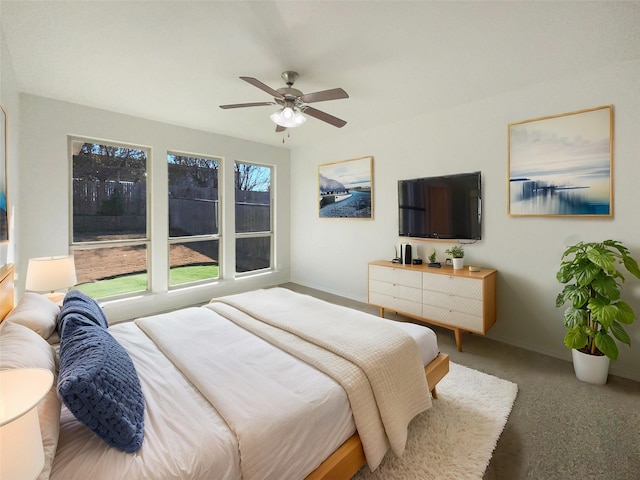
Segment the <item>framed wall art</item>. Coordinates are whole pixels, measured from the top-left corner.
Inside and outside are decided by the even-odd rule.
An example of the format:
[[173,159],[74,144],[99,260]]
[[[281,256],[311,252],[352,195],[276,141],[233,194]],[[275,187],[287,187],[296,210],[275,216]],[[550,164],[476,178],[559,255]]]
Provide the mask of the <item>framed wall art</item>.
[[609,105],[508,124],[508,214],[515,216],[611,217],[613,213],[613,106]]
[[319,216],[323,218],[342,218],[373,219],[373,156],[360,158],[319,165]]
[[7,164],[6,166],[8,152],[7,141],[7,115],[4,107],[0,104],[0,243],[8,242],[9,238],[8,213],[7,177]]

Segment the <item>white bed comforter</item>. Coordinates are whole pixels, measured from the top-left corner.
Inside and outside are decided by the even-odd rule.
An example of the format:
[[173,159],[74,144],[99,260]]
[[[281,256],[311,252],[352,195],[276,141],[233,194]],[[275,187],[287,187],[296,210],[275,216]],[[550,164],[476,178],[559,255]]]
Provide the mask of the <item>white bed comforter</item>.
[[431,401],[419,348],[411,336],[387,321],[356,310],[348,309],[282,288],[272,288],[214,299],[208,307],[319,369],[339,382],[347,392],[356,425],[362,442],[369,467],[373,470],[379,465],[389,446],[396,455],[402,455],[406,444],[408,424],[414,416],[430,407]]
[[[342,387],[324,374],[205,308],[190,308],[143,319],[139,322],[179,325],[182,332],[171,339],[171,343],[192,355],[199,371],[222,372],[226,383],[206,387],[231,396],[229,401],[223,399],[223,406],[237,410],[252,427],[251,436],[242,440],[264,446],[279,445],[272,449],[274,456],[259,478],[283,479],[303,479],[355,432],[348,399]],[[220,414],[197,388],[135,323],[131,322],[110,327],[110,332],[129,352],[139,375],[145,399],[145,437],[141,450],[131,455],[107,445],[83,425],[63,406],[59,442],[51,476],[51,480],[239,480],[243,479],[238,439]],[[287,438],[272,431],[278,420],[292,413],[289,422],[298,425],[297,437]],[[196,354],[194,344],[205,337],[208,344],[206,358]],[[291,411],[292,405],[312,413]]]
[[327,376],[270,345],[206,308],[189,308],[181,311],[180,315],[170,314],[138,319],[136,323],[215,408],[237,439],[243,480],[269,479],[274,480],[302,478],[312,471],[347,439],[355,429],[350,413],[348,400],[342,388]]

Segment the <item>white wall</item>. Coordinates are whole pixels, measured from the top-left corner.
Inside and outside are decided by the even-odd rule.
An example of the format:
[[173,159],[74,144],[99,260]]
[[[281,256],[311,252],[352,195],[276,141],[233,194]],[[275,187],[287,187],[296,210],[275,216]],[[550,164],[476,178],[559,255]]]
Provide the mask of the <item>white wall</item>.
[[[488,335],[501,341],[569,360],[570,353],[563,344],[562,310],[555,308],[555,297],[561,289],[555,277],[564,247],[579,241],[597,241],[611,238],[623,241],[640,261],[639,181],[640,177],[640,62],[634,61],[540,84],[473,103],[454,107],[360,134],[349,134],[348,125],[332,140],[308,149],[297,149],[292,152],[292,281],[362,301],[367,301],[367,262],[378,259],[391,259],[397,240],[397,179],[481,170],[483,185],[483,240],[465,247],[467,264],[477,264],[498,269],[498,321]],[[544,218],[512,217],[507,215],[507,123],[609,104],[614,106],[615,149],[614,156],[614,217],[609,219]],[[318,164],[374,155],[374,220],[319,219],[317,199]],[[639,320],[627,329],[632,338],[632,350],[622,345],[619,360],[612,363],[611,372],[640,381],[640,324]],[[640,316],[640,281],[628,274],[624,296]],[[435,246],[441,260],[448,243],[416,242],[424,259]]]
[[[20,96],[21,122],[21,141],[18,165],[20,172],[17,218],[16,285],[19,292],[23,288],[28,258],[66,254],[69,250],[70,200],[70,163],[67,140],[70,135],[151,147],[149,171],[151,199],[151,256],[153,293],[138,298],[105,304],[105,310],[111,322],[206,301],[215,296],[289,281],[290,263],[290,229],[288,207],[290,194],[289,151],[285,149],[175,126],[26,94]],[[195,287],[167,292],[168,239],[167,150],[222,157],[221,179],[223,200],[221,243],[228,246],[221,251],[221,265],[225,278],[214,285]],[[234,183],[233,164],[235,160],[274,165],[275,217],[277,236],[276,272],[234,279],[232,267],[235,263],[233,227],[234,217]]]

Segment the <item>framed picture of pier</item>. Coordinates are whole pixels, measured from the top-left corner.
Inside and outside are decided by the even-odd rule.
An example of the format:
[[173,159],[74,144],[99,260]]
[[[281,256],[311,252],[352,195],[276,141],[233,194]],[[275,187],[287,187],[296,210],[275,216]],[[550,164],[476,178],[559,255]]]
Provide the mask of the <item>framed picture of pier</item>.
[[318,181],[319,185],[319,217],[324,218],[338,218],[373,219],[373,156],[367,156],[343,161],[319,165]]
[[613,161],[613,106],[609,105],[508,124],[508,214],[514,216],[613,217],[612,177]]
[[7,115],[4,107],[0,104],[0,243],[7,243],[9,239],[8,197],[7,192],[7,158],[8,152],[7,141]]

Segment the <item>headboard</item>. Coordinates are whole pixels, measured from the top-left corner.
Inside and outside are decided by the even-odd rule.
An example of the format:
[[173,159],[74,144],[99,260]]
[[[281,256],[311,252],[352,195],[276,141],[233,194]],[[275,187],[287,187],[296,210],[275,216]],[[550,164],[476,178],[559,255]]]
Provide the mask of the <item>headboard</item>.
[[0,323],[14,307],[14,264],[8,264],[0,267]]

